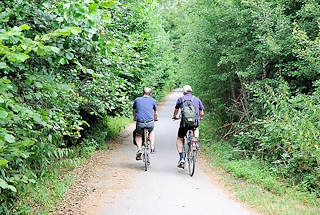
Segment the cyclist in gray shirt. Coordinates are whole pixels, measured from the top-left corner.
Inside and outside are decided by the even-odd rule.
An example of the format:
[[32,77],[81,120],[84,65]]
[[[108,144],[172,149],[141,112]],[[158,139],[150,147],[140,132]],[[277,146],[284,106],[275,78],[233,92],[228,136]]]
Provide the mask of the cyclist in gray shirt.
[[141,97],[136,98],[133,105],[133,115],[134,119],[136,122],[136,134],[135,139],[137,146],[138,150],[136,154],[136,160],[141,160],[141,156],[142,154],[141,150],[142,140],[143,129],[148,127],[151,150],[151,153],[154,153],[154,142],[155,138],[154,129],[154,121],[157,121],[157,107],[156,100],[152,98],[152,92],[151,88],[146,87],[143,91],[143,96]]

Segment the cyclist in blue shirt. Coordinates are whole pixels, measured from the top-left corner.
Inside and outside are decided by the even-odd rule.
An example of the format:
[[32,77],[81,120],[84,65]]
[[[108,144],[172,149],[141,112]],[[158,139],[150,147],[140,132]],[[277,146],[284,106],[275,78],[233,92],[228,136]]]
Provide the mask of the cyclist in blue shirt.
[[143,91],[143,96],[141,97],[136,98],[133,105],[133,115],[134,119],[136,122],[136,135],[135,139],[137,146],[138,150],[136,154],[136,160],[141,160],[141,156],[142,154],[141,150],[142,140],[143,128],[147,128],[149,132],[150,145],[151,149],[151,153],[154,153],[154,142],[155,138],[154,129],[154,121],[157,121],[157,107],[156,100],[152,98],[152,92],[151,88],[146,87]]

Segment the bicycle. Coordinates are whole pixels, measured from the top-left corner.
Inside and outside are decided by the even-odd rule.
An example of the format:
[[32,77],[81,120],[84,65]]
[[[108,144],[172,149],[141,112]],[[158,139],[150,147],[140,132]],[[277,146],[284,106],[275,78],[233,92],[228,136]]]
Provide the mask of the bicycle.
[[192,130],[188,130],[187,135],[184,137],[183,142],[183,153],[184,159],[186,162],[188,166],[188,170],[189,174],[191,177],[194,175],[196,164],[198,149],[197,145],[198,141],[198,139],[193,137],[193,132]]
[[143,129],[144,133],[143,131],[142,148],[142,154],[144,165],[145,171],[147,171],[148,167],[150,164],[150,160],[149,156],[150,146],[149,133],[147,128],[145,128]]
[[[194,175],[197,157],[198,149],[199,149],[197,145],[198,141],[198,139],[194,137],[193,136],[193,131],[191,128],[187,133],[183,140],[183,152],[182,150],[184,160],[188,163],[188,169],[189,175],[192,177]],[[178,120],[182,118],[180,117],[176,118],[171,118],[174,120]],[[184,165],[183,169],[185,167]]]

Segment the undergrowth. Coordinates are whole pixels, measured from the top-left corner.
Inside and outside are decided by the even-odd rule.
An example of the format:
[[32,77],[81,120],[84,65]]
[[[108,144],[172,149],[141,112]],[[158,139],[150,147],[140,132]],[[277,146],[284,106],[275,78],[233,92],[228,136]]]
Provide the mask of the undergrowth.
[[67,149],[68,153],[64,152],[51,153],[53,154],[51,162],[46,166],[46,170],[42,177],[38,179],[37,183],[32,184],[30,183],[26,185],[26,189],[20,194],[17,203],[11,208],[3,208],[0,214],[52,214],[56,206],[60,201],[64,194],[73,183],[73,175],[71,171],[80,165],[85,163],[87,158],[88,158],[97,150],[104,150],[109,149],[106,143],[106,138],[113,138],[119,135],[121,131],[132,119],[125,117],[111,117],[96,125],[92,132],[88,133],[81,143],[71,149]]
[[[213,116],[211,115],[202,122],[200,136],[202,144],[202,150],[210,159],[211,165],[222,169],[230,174],[232,178],[232,182],[227,182],[232,184],[237,191],[238,197],[264,212],[268,214],[296,214],[320,214],[320,208],[319,210],[320,203],[317,194],[303,189],[303,187],[298,185],[292,185],[290,178],[284,178],[278,168],[272,164],[265,162],[259,157],[246,156],[246,151],[240,151],[233,147],[230,141],[219,138]],[[256,189],[253,196],[252,188]]]

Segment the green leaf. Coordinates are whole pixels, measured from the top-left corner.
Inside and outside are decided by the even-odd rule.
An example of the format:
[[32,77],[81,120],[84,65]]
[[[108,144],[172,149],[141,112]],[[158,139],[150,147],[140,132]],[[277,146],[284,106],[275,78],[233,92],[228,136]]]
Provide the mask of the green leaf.
[[1,33],[0,34],[0,40],[8,40],[9,39],[9,35]]
[[63,65],[67,63],[67,58],[62,57],[61,59],[60,57],[59,63]]
[[86,72],[90,74],[93,74],[95,72],[91,69],[87,69]]
[[34,81],[30,78],[27,78],[25,81],[26,84],[29,85]]
[[55,53],[59,53],[60,49],[57,47],[52,46],[50,47],[53,52]]
[[4,103],[4,99],[0,97],[0,103]]
[[2,179],[0,179],[0,187],[3,189],[7,189],[8,187],[8,186],[7,182]]
[[8,185],[8,189],[9,189],[14,192],[16,192],[16,188],[14,186],[10,185]]
[[64,18],[62,17],[58,17],[56,20],[59,22],[63,22],[64,20]]
[[40,89],[44,87],[43,86],[40,82],[35,82],[35,86]]
[[1,160],[0,161],[0,166],[8,163],[8,160],[3,159]]
[[2,69],[7,68],[7,64],[4,62],[0,62],[0,69]]
[[80,30],[81,32],[80,28],[75,27],[71,27],[70,29],[72,34],[76,35],[79,34]]
[[11,143],[15,142],[15,137],[13,135],[6,133],[4,135],[5,140],[10,143]]
[[92,13],[96,11],[98,7],[98,5],[94,3],[93,3],[89,5],[89,13]]
[[72,52],[68,52],[67,51],[66,56],[68,60],[72,60],[74,57],[73,53]]
[[23,53],[18,53],[10,55],[7,57],[10,61],[12,61],[23,62],[29,58],[29,56]]
[[37,113],[35,113],[33,114],[33,118],[36,122],[40,123],[42,120],[41,119],[41,115]]
[[[8,116],[8,112],[4,110],[1,110],[0,108],[0,120],[2,118],[3,119],[7,117]],[[0,103],[1,103],[1,102],[0,101]]]
[[108,8],[115,4],[113,1],[106,1],[108,2],[103,2],[101,5],[101,7]]
[[17,53],[16,58],[18,62],[23,62],[29,58],[29,56],[23,53],[19,54],[18,55]]
[[28,182],[35,183],[37,182],[33,179],[27,179],[30,181]]
[[18,27],[21,29],[24,30],[29,30],[31,28],[27,25],[25,24]]
[[70,35],[71,31],[69,28],[63,28],[65,29],[60,29],[59,31],[59,35],[63,36],[67,36]]
[[4,83],[6,84],[10,84],[11,83],[10,79],[8,79],[5,77]]

